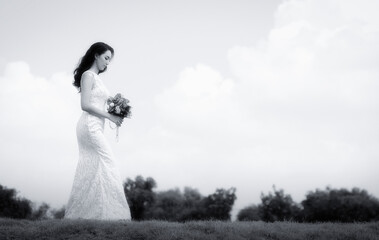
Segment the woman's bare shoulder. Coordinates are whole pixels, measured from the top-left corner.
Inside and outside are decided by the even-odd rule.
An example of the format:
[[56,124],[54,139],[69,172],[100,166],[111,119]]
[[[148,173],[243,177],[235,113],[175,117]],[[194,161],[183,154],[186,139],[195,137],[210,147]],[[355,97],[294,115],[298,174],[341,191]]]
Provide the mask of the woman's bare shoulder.
[[90,89],[92,89],[94,85],[94,77],[95,77],[93,73],[90,71],[86,71],[82,74],[81,79],[81,84],[82,88],[90,87]]

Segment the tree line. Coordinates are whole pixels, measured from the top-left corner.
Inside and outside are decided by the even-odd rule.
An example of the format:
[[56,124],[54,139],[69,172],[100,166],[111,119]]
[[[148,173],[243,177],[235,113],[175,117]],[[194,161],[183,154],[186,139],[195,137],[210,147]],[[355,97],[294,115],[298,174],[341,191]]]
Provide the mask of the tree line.
[[261,203],[257,205],[253,205],[246,207],[239,211],[237,218],[240,221],[254,221],[261,220],[266,222],[283,221],[312,222],[358,222],[379,221],[379,200],[371,195],[367,191],[356,188],[351,190],[343,189],[333,189],[328,187],[324,190],[317,189],[317,190],[308,192],[300,204],[293,201],[289,194],[285,194],[282,189],[278,190],[273,186],[273,193],[261,194]]
[[[307,193],[304,200],[299,203],[294,202],[289,194],[285,194],[282,189],[278,190],[273,186],[273,191],[267,194],[261,193],[261,203],[248,206],[240,210],[237,215],[237,221],[263,221],[267,222],[282,221],[311,222],[362,222],[379,220],[379,200],[371,195],[366,191],[355,187],[351,190],[343,189],[332,189],[328,187],[324,190],[318,189]],[[134,179],[127,178],[123,185],[126,197],[131,211],[132,219],[137,221],[148,220],[160,220],[182,222],[194,220],[222,220],[227,221],[231,220],[231,213],[236,197],[236,188],[232,187],[228,189],[219,188],[213,193],[206,196],[201,195],[197,189],[186,187],[182,191],[177,188],[164,191],[154,191],[158,184],[152,177],[145,178],[138,176]],[[47,203],[43,203],[38,206],[27,199],[18,197],[15,189],[10,189],[0,185],[0,217],[6,217],[20,219],[29,219],[33,220],[53,218],[60,219],[64,217],[65,208],[51,209]]]
[[128,178],[124,184],[124,189],[131,212],[132,219],[137,220],[155,220],[177,221],[182,222],[192,220],[230,220],[232,207],[236,199],[235,188],[224,189],[222,188],[217,189],[214,193],[207,196],[203,196],[194,188],[186,187],[182,193],[179,189],[173,189],[165,191],[155,192],[154,189],[157,185],[154,179],[150,177],[145,179],[141,176],[137,176],[134,180]]

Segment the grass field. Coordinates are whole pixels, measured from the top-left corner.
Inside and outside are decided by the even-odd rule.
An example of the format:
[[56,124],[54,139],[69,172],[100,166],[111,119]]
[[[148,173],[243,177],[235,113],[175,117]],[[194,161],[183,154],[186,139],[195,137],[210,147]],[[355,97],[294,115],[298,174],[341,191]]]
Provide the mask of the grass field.
[[43,220],[39,221],[17,220],[0,218],[0,239],[93,239],[103,239],[158,240],[179,240],[183,239],[200,240],[226,239],[235,240],[240,240],[244,239],[255,240],[273,239],[282,240],[293,239],[304,240],[309,239],[342,240],[379,239],[379,222],[342,224],[343,223],[323,223],[309,224],[290,222],[277,222],[273,223],[255,222],[232,222],[210,221],[198,221],[183,223],[177,223],[161,221],[144,221],[140,222],[120,221],[80,220]]

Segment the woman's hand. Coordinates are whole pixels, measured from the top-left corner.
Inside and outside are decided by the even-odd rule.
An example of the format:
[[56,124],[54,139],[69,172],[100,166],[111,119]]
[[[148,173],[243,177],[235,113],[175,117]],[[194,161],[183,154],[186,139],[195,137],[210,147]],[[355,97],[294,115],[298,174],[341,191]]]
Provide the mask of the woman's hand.
[[109,120],[113,122],[118,126],[122,126],[121,125],[123,122],[123,117],[115,116],[117,115],[110,114],[109,116]]

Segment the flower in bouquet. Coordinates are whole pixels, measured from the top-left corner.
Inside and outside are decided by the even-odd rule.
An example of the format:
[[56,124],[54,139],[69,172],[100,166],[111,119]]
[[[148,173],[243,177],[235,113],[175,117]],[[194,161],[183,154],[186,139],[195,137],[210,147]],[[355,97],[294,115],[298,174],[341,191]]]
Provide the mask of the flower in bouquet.
[[[129,100],[125,98],[119,93],[118,93],[113,97],[109,97],[107,100],[107,111],[111,114],[119,116],[123,118],[128,117],[126,118],[130,118],[131,114],[131,106],[128,105],[129,101]],[[119,126],[117,126],[116,133],[116,138],[118,141]]]
[[107,109],[109,113],[125,118],[125,117],[130,118],[131,114],[131,107],[128,105],[129,101],[129,100],[125,98],[119,93],[118,93],[114,96],[116,97],[109,97],[107,101],[108,108]]

